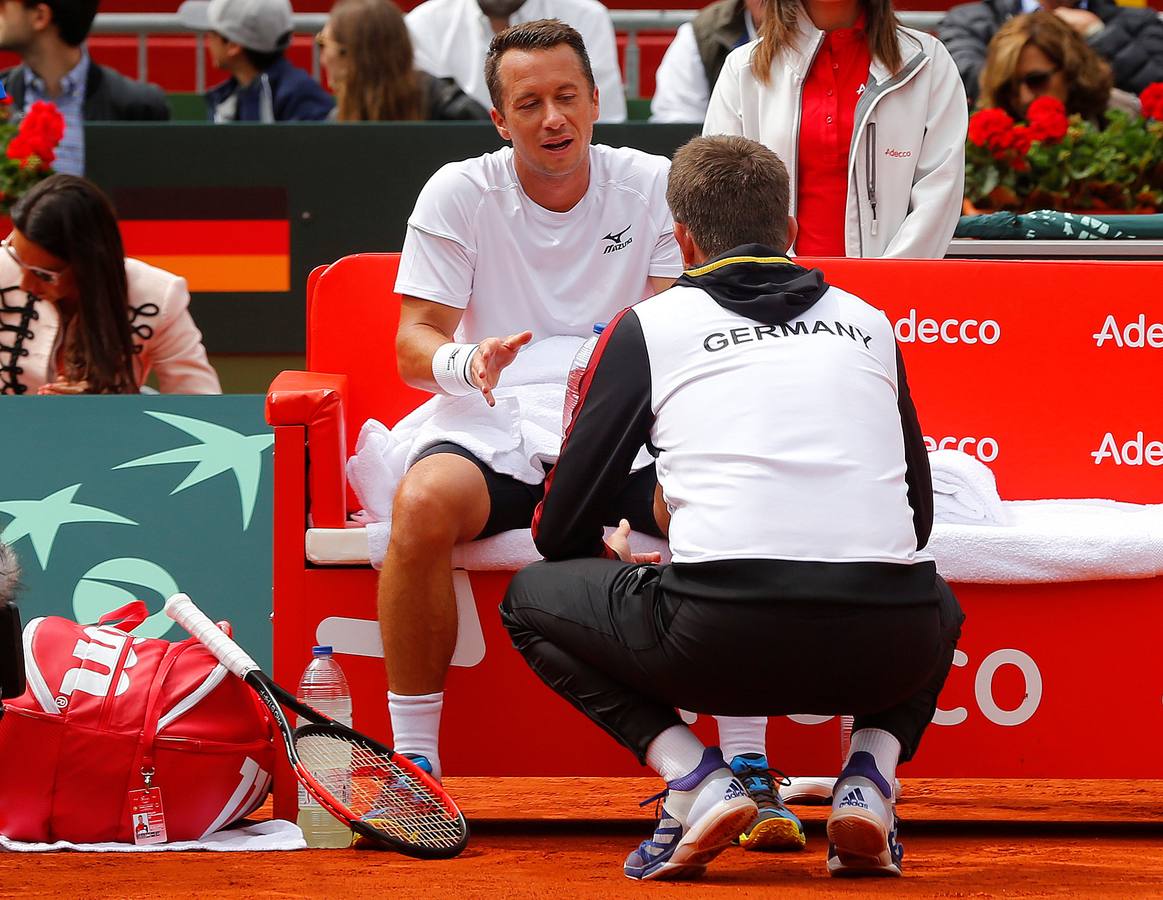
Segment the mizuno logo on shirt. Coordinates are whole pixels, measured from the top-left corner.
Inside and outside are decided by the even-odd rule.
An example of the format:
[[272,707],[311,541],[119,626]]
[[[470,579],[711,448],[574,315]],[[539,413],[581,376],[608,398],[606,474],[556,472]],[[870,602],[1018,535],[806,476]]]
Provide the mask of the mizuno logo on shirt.
[[704,349],[709,352],[716,352],[729,346],[750,343],[763,340],[794,335],[812,335],[823,332],[833,336],[843,336],[862,343],[864,347],[868,347],[872,338],[863,332],[860,327],[836,321],[830,323],[820,320],[813,323],[801,321],[771,325],[744,326],[730,329],[726,332],[714,332],[705,337],[703,343]]
[[617,233],[610,232],[601,239],[611,242],[603,248],[603,254],[607,254],[613,252],[623,249],[632,243],[632,237],[625,237],[633,225],[627,226]]

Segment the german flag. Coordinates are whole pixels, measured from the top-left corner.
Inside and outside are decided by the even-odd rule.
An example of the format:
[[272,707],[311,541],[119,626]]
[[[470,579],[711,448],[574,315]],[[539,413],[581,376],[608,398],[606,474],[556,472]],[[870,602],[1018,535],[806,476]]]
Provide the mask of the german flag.
[[285,293],[291,289],[290,228],[286,190],[277,188],[225,187],[117,188],[112,194],[118,214],[126,254],[186,278],[192,293]]

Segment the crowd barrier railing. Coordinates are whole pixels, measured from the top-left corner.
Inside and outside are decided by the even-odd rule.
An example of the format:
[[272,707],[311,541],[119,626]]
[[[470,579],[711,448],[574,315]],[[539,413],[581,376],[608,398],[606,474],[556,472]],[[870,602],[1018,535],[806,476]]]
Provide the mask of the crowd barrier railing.
[[[693,19],[698,10],[610,10],[615,30],[626,35],[624,77],[627,99],[634,100],[640,98],[640,51],[637,38],[641,32],[675,32],[680,25]],[[173,13],[102,13],[97,16],[93,28],[93,34],[135,35],[137,40],[137,77],[139,81],[148,81],[148,38],[152,35],[192,34]],[[905,26],[933,32],[944,14],[940,11],[903,11],[898,14]],[[295,34],[313,35],[322,29],[327,19],[325,13],[298,13],[293,16]],[[193,34],[196,49],[195,74],[196,91],[203,92],[206,86],[204,34]],[[311,72],[317,79],[320,75],[318,48],[311,45]]]

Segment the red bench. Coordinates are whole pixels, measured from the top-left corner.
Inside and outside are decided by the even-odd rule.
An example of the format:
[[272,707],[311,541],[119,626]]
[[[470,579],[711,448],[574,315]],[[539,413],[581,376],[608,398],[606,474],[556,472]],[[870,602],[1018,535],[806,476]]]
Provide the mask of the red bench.
[[[1145,503],[1163,503],[1162,453],[1141,455],[1141,463],[1093,457],[1109,432],[1116,445],[1163,441],[1160,350],[1094,337],[1136,323],[1145,311],[1163,272],[1163,262],[1112,263],[829,260],[820,263],[830,280],[883,308],[896,323],[922,425],[934,442],[976,451],[991,464],[1003,499],[1102,497]],[[1062,584],[954,586],[970,618],[937,718],[909,775],[964,777],[1155,777],[1163,768],[1147,749],[1162,738],[1163,671],[1152,665],[1163,620],[1159,579]],[[305,527],[339,528],[355,506],[342,470],[362,422],[371,415],[390,425],[427,396],[399,382],[393,349],[399,302],[391,292],[399,257],[364,253],[315,272],[309,285],[307,367],[311,371],[278,375],[268,395],[268,419],[275,428],[274,572],[274,672],[280,683],[294,685],[318,638],[354,624],[375,644],[375,573],[366,565],[326,566],[306,561]],[[513,650],[495,612],[508,580],[508,573],[458,572],[464,642],[448,682],[442,749],[446,772],[458,775],[633,774],[640,771],[629,756],[542,685]],[[807,725],[779,719],[771,725],[770,744],[783,769],[802,774],[827,774],[837,763],[836,722]],[[357,641],[340,659],[354,687],[356,727],[382,737],[388,732],[382,660]],[[283,782],[278,808],[294,801]],[[506,753],[479,753],[481,745],[506,747]]]

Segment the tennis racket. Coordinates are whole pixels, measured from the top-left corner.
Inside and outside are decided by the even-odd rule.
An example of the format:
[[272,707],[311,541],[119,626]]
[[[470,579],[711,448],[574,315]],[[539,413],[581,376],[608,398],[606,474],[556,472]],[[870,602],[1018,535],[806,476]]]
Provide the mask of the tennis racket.
[[[458,855],[468,842],[468,827],[462,814],[441,786],[404,756],[305,705],[275,683],[234,640],[225,634],[182,593],[169,598],[164,611],[198,640],[230,671],[245,681],[268,708],[280,730],[293,771],[304,788],[325,810],[371,842],[412,856],[424,858],[448,858]],[[311,722],[292,731],[283,707]]]

